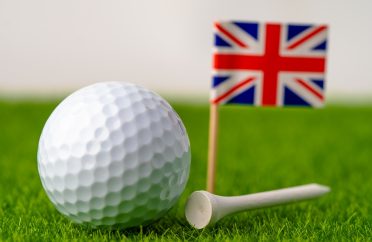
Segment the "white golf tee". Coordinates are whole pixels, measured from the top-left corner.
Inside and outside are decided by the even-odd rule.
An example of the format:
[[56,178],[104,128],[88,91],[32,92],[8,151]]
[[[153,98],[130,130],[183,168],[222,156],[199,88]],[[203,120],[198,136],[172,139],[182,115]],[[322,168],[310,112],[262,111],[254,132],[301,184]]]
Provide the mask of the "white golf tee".
[[198,229],[201,229],[216,222],[225,216],[235,213],[248,210],[272,206],[315,198],[321,196],[330,191],[329,187],[317,184],[309,184],[300,186],[264,192],[240,196],[225,197],[212,194],[206,191],[196,191],[191,194],[187,202],[185,209],[186,220],[194,227]]

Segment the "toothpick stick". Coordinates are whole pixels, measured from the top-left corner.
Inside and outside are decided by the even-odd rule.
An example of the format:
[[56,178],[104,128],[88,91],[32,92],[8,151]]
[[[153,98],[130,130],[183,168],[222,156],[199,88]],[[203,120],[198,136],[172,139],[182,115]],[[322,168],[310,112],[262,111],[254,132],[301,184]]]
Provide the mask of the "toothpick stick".
[[211,192],[212,194],[215,190],[215,186],[216,164],[217,158],[218,126],[218,104],[211,104],[210,109],[210,118],[209,141],[208,158],[207,179],[207,191]]

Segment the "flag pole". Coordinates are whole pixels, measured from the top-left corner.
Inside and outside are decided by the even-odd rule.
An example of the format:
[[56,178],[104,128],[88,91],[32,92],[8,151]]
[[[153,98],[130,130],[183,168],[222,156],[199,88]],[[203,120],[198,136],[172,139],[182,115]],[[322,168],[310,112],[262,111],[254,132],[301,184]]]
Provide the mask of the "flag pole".
[[210,114],[209,135],[209,139],[208,158],[207,179],[207,191],[213,193],[214,193],[215,189],[215,177],[216,171],[217,153],[218,131],[218,104],[212,103],[211,102],[210,110]]

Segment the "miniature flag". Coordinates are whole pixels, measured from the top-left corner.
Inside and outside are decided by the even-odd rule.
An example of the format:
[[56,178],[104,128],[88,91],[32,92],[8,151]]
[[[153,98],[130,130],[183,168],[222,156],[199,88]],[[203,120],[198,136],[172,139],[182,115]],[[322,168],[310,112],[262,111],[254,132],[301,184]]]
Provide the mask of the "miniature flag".
[[277,24],[266,23],[225,21],[215,23],[215,37],[214,72],[211,95],[211,104],[243,104],[261,106],[303,106],[322,107],[324,102],[325,70],[327,39],[327,27],[322,25]]

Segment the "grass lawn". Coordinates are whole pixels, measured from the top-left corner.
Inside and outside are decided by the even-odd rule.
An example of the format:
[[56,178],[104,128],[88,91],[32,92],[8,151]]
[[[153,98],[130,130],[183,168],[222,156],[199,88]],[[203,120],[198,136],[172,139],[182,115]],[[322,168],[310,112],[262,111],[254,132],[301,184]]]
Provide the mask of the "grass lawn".
[[190,227],[185,220],[183,210],[187,197],[192,191],[204,189],[206,168],[209,106],[200,106],[181,104],[173,104],[184,122],[190,136],[192,151],[191,175],[187,187],[180,200],[166,217],[147,227],[113,231],[100,229],[89,229],[73,224],[55,210],[43,190],[37,172],[36,152],[40,132],[47,118],[57,103],[8,102],[0,101],[0,239],[7,240],[31,241],[44,240],[74,240],[98,241],[121,240],[205,240],[209,241],[284,240],[364,240],[372,240],[372,107],[346,107],[332,106],[319,110],[291,108],[285,109],[257,108],[230,106],[221,109],[218,171],[216,193],[223,195],[238,195],[315,182],[329,185],[332,189],[331,193],[317,200],[248,212],[223,219],[216,226],[202,230],[196,230]]

